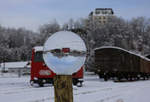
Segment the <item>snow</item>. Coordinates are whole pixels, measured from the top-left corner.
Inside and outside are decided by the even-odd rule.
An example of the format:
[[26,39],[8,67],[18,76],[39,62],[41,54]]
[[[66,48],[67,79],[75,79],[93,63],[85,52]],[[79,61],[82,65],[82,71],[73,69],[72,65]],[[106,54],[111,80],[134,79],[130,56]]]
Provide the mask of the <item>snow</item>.
[[46,53],[48,54],[44,54],[43,57],[45,62],[49,68],[57,74],[60,75],[72,75],[72,73],[77,72],[81,67],[82,65],[83,67],[86,58],[82,56],[75,57],[73,56],[67,56],[60,58],[54,56],[50,53]]
[[[142,81],[126,82],[116,82],[116,83],[111,81],[105,82],[104,81],[99,79],[98,76],[92,74],[88,75],[86,73],[84,80],[85,80],[83,86],[84,87],[78,87],[74,86],[73,89],[74,98],[74,102],[149,102],[150,100],[149,93],[150,95],[150,80],[146,81]],[[0,76],[0,101],[3,102],[54,102],[54,90],[53,86],[49,85],[48,85],[45,87],[34,87],[30,86],[29,81],[30,80],[29,76],[19,78],[15,77],[6,77]]]

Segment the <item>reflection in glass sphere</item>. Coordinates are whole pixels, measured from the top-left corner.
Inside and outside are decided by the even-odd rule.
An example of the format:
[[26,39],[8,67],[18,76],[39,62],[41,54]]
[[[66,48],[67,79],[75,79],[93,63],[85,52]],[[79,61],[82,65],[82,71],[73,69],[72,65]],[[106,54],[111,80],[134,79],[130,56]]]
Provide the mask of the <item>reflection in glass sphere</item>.
[[48,39],[44,45],[44,51],[43,56],[44,60],[48,67],[56,73],[56,74],[61,75],[71,75],[73,73],[78,71],[84,63],[86,58],[86,48],[84,43],[82,39],[76,34],[72,32],[65,31],[61,31],[54,34],[50,37]]

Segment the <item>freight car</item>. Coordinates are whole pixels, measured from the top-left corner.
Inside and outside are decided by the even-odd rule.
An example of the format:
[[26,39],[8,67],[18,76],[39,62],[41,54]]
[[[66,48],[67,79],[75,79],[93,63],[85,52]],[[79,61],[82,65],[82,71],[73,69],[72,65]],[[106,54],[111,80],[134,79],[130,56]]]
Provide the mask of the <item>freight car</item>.
[[135,54],[124,49],[117,47],[107,46],[109,47],[104,47],[96,48],[95,51],[95,66],[96,72],[99,76],[100,78],[104,78],[105,82],[106,81],[111,78],[113,79],[117,79],[119,81],[123,80],[121,79],[132,80],[137,80],[142,78],[144,79],[148,79],[150,76],[150,59],[147,58],[143,56]]
[[[36,83],[40,85],[38,86],[42,86],[47,83],[53,84],[53,78],[56,74],[51,70],[48,68],[44,62],[43,57],[43,47],[41,46],[37,46],[38,47],[34,47],[32,50],[31,66],[31,70],[30,83],[31,85],[35,85],[33,84]],[[82,86],[83,78],[83,67],[81,67],[80,70],[72,75],[73,83],[73,84],[78,86]]]

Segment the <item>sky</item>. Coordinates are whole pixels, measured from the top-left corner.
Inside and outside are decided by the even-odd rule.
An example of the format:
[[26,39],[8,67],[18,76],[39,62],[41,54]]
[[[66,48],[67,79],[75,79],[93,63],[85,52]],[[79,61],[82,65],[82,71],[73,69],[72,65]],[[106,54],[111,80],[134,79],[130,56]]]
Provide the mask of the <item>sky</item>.
[[88,16],[90,12],[95,10],[95,8],[111,8],[113,9],[116,16],[121,17],[125,19],[131,19],[137,17],[143,16],[147,18],[150,18],[150,12],[149,14],[150,6],[150,0],[0,0],[0,25],[7,27],[13,27],[17,28],[22,27],[30,30],[37,31],[38,31],[39,26],[53,21],[53,20],[57,20],[58,23],[62,24],[68,21],[72,18],[72,19],[76,20],[76,19],[88,17]]

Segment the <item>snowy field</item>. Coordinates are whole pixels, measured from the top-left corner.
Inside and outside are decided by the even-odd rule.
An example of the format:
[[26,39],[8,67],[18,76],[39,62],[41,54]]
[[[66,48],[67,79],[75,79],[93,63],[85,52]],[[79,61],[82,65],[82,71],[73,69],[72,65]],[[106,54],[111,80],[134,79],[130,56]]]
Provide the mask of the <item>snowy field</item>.
[[[101,80],[95,75],[85,75],[83,87],[78,87],[74,86],[73,88],[74,96],[74,102],[150,102],[150,80],[148,81],[141,81],[129,82],[115,83],[111,81],[105,82]],[[30,86],[29,82],[30,78],[29,76],[19,78],[16,76],[9,76],[1,75],[0,78],[0,102],[54,102],[54,90],[53,86],[50,85],[45,87],[34,87]]]

